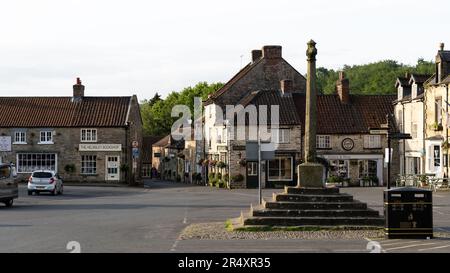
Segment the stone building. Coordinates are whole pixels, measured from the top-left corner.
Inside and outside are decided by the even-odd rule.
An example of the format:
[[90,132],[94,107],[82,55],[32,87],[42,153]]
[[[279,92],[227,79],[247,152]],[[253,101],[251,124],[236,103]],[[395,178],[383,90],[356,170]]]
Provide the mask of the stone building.
[[[235,128],[227,118],[225,110],[227,105],[234,106],[239,105],[246,106],[253,105],[259,108],[259,105],[278,105],[280,109],[280,128],[271,129],[271,133],[275,138],[278,145],[274,159],[262,163],[261,173],[263,186],[270,187],[287,184],[291,185],[296,183],[295,167],[301,151],[300,132],[300,121],[297,115],[292,99],[292,93],[301,93],[305,91],[306,85],[306,79],[282,57],[282,46],[265,46],[260,50],[252,50],[252,62],[247,65],[233,77],[220,89],[209,97],[204,103],[204,122],[205,142],[204,151],[198,150],[203,160],[207,160],[209,166],[204,174],[220,173],[223,178],[228,174],[226,183],[233,188],[253,188],[258,186],[258,163],[253,159],[247,161],[246,148],[247,140],[238,140],[235,133]],[[253,128],[247,126],[247,132]]]
[[142,150],[142,160],[141,158],[142,164],[142,168],[141,172],[143,178],[149,178],[153,175],[151,175],[152,163],[152,154],[153,156],[152,149],[152,145],[161,139],[163,137],[157,136],[145,136],[143,137]]
[[413,74],[406,73],[405,77],[398,77],[395,84],[397,91],[397,99],[394,103],[396,121],[398,130],[402,133],[410,134],[413,139],[400,140],[399,142],[400,174],[421,174],[425,173],[425,132],[424,121],[425,115],[424,106],[424,82],[431,77],[431,75]]
[[[346,180],[351,185],[384,185],[387,180],[387,169],[385,165],[385,150],[388,146],[386,135],[371,135],[369,128],[381,128],[387,125],[386,115],[393,115],[394,109],[392,103],[397,97],[390,95],[351,95],[349,88],[349,80],[345,78],[345,74],[341,72],[336,85],[336,94],[317,96],[317,133],[316,140],[317,156],[327,168],[326,176]],[[305,115],[305,94],[294,94],[293,98],[300,118],[303,122]],[[396,142],[392,142],[393,153],[391,181],[394,181],[395,174],[399,171],[399,162]]]
[[181,181],[182,174],[182,170],[180,164],[180,156],[184,148],[184,141],[175,141],[171,135],[167,135],[152,145],[152,167],[155,167],[159,174],[161,179],[168,180],[177,181]]
[[[0,97],[0,161],[16,163],[19,179],[26,180],[34,170],[53,170],[59,173],[65,181],[100,182],[110,182],[114,183],[125,182],[131,183],[140,181],[141,167],[138,147],[142,142],[142,123],[138,101],[135,95],[127,97],[92,97],[84,95],[84,86],[78,78],[76,83],[73,87],[73,96],[67,97]],[[133,144],[138,149],[132,149]]]
[[440,177],[449,175],[448,153],[449,145],[448,145],[450,121],[448,116],[449,110],[449,95],[450,73],[450,50],[444,50],[444,44],[442,43],[437,53],[435,60],[435,74],[428,79],[424,84],[425,92],[424,90],[425,133],[425,172],[434,174]]

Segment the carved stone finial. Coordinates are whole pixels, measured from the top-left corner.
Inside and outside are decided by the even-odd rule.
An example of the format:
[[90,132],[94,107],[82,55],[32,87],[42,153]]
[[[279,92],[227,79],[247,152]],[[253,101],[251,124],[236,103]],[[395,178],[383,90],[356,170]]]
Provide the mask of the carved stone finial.
[[317,51],[316,46],[315,48],[316,42],[312,40],[311,40],[307,43],[308,47],[306,53],[308,60],[312,60],[311,61],[316,59]]

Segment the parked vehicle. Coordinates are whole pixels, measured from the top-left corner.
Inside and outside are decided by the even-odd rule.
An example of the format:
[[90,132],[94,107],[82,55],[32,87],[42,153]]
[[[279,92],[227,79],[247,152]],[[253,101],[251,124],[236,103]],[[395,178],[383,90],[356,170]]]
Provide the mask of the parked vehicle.
[[56,172],[47,170],[40,170],[38,171],[34,171],[30,177],[28,181],[28,195],[32,195],[34,193],[39,194],[42,192],[48,192],[52,194],[52,195],[63,194],[63,181],[59,175]]
[[0,164],[0,202],[4,203],[8,208],[13,206],[14,199],[18,198],[18,183],[15,178],[17,176],[15,168],[13,164]]

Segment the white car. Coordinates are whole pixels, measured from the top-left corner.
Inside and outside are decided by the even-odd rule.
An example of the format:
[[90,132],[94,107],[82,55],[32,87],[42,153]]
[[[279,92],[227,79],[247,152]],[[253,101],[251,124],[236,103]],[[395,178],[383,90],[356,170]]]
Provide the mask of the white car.
[[48,192],[52,194],[52,195],[63,194],[63,181],[57,173],[53,171],[43,170],[39,171],[34,171],[30,177],[28,181],[28,195],[32,195],[34,191],[34,193],[38,194],[42,192]]

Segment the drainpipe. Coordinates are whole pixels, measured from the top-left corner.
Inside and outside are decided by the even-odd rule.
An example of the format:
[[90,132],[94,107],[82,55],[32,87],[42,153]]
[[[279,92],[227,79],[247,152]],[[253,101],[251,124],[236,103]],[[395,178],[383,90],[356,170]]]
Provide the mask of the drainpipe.
[[[406,139],[404,139],[402,140],[403,144],[403,173],[401,174],[406,175]],[[402,104],[402,116],[403,132],[401,133],[405,133],[405,107],[403,101]]]
[[[448,92],[449,92],[448,88],[449,84],[446,84],[446,114],[447,114],[449,110],[448,101]],[[445,158],[446,166],[446,177],[448,177],[449,173],[449,163],[448,161],[449,157],[447,153],[446,156],[446,160]],[[446,131],[445,141],[449,142],[448,141],[448,130],[449,122],[447,118],[449,116],[446,116],[446,124],[445,133]],[[447,152],[448,154],[448,149]]]
[[422,106],[423,110],[422,115],[423,120],[422,131],[422,147],[423,151],[422,160],[422,167],[421,165],[422,174],[425,174],[426,172],[426,164],[427,160],[426,155],[426,140],[425,142],[426,136],[426,93],[425,86],[424,88],[424,95],[422,99]]

